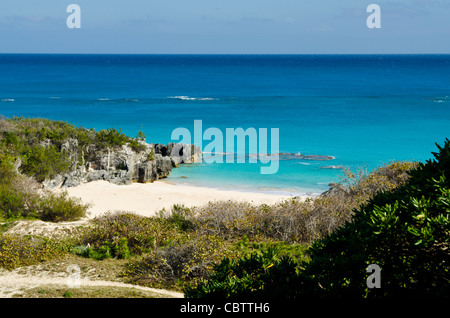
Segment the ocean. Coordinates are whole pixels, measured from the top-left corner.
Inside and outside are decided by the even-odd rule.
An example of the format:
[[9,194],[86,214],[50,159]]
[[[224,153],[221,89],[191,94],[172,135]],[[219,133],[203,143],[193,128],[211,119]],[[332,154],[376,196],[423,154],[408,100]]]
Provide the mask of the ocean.
[[[372,170],[393,160],[412,160],[423,161],[432,158],[432,152],[437,150],[435,143],[442,144],[450,134],[450,55],[70,55],[0,54],[0,116],[39,117],[65,121],[75,125],[96,129],[117,128],[134,138],[139,130],[147,134],[147,142],[161,143],[178,142],[170,137],[176,128],[186,128],[194,134],[194,120],[202,120],[203,130],[216,127],[225,134],[226,128],[279,129],[279,152],[286,154],[280,157],[278,171],[273,174],[260,174],[262,163],[200,163],[184,165],[174,170],[167,180],[174,183],[253,191],[266,191],[280,193],[315,194],[328,190],[328,183],[338,182],[343,173],[341,168]],[[315,156],[330,156],[331,160],[308,160]],[[204,146],[211,141],[202,141]]]

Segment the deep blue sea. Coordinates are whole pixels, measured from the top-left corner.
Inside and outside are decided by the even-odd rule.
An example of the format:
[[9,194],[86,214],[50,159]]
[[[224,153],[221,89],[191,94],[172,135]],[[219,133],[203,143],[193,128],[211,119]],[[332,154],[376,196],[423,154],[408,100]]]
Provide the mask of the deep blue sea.
[[[226,128],[279,128],[279,152],[293,154],[333,156],[333,161],[307,160],[294,156],[280,157],[278,172],[266,175],[260,174],[260,164],[251,163],[193,164],[174,169],[168,180],[173,182],[236,189],[317,193],[327,190],[330,182],[339,181],[342,169],[324,169],[329,166],[354,168],[366,167],[369,171],[393,160],[415,160],[424,161],[432,157],[431,152],[437,150],[435,142],[442,144],[450,134],[450,55],[17,55],[1,54],[0,59],[0,114],[6,116],[42,117],[69,122],[75,125],[96,129],[117,128],[134,138],[140,129],[147,135],[147,142],[168,143],[175,128],[185,127],[194,133],[194,120],[202,120],[203,130],[212,127],[218,128],[225,133]],[[210,141],[203,141],[204,148]]]

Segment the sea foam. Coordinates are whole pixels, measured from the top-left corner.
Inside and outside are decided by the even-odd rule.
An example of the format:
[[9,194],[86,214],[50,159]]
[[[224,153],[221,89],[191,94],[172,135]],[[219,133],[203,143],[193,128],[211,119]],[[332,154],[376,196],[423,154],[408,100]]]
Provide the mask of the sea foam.
[[217,100],[216,98],[208,97],[199,97],[181,96],[170,96],[167,98],[172,99],[176,99],[190,101],[208,101]]

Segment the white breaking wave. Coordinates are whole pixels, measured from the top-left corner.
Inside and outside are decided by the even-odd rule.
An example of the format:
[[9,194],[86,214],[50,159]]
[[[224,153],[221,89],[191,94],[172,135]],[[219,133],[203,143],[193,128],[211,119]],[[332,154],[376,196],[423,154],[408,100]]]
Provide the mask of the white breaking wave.
[[0,101],[5,102],[13,102],[16,100],[14,99],[3,99]]
[[167,98],[183,100],[196,101],[207,101],[218,100],[215,98],[207,97],[199,98],[187,96],[170,96]]
[[139,99],[131,98],[118,99],[102,98],[97,98],[97,101],[117,101],[121,102],[119,101],[132,102],[139,102]]
[[435,103],[443,103],[447,101],[448,99],[449,101],[449,96],[443,96],[445,97],[440,97],[432,98],[432,101]]

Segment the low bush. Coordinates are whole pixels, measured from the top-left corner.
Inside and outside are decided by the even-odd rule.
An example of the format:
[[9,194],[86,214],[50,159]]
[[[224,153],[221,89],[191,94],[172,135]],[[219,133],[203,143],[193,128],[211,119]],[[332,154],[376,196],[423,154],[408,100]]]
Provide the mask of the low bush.
[[10,270],[18,267],[30,265],[60,257],[68,251],[70,246],[68,242],[57,241],[49,239],[42,239],[30,237],[22,237],[2,234],[0,237],[0,267]]
[[28,175],[35,177],[38,182],[42,182],[46,179],[50,179],[59,174],[67,172],[70,167],[70,162],[66,153],[58,150],[53,146],[44,146],[34,145],[22,153],[23,162],[19,170]]
[[310,243],[331,233],[351,219],[354,210],[366,202],[377,192],[392,191],[406,182],[409,177],[407,172],[418,164],[406,162],[394,162],[386,166],[381,167],[368,174],[359,173],[355,174],[347,170],[341,183],[333,185],[331,190],[317,197],[304,200],[300,198],[292,198],[276,204],[254,206],[248,203],[238,203],[233,201],[211,202],[205,206],[192,208],[186,218],[192,221],[196,228],[201,231],[229,238],[239,237],[245,235],[252,237],[259,237],[263,239],[272,239],[295,243]]
[[76,246],[70,251],[73,253],[84,257],[91,258],[97,260],[101,260],[109,258],[126,259],[130,257],[130,251],[128,245],[128,240],[125,238],[115,239],[114,243],[105,241],[102,246],[96,247],[85,246],[83,245]]
[[298,282],[297,265],[296,259],[288,256],[279,256],[275,248],[267,248],[244,256],[240,258],[223,258],[220,263],[214,265],[212,272],[208,279],[200,281],[196,284],[192,285],[187,285],[184,289],[185,298],[222,298],[259,299],[290,298],[291,292],[296,286]]
[[133,139],[123,134],[121,129],[118,130],[113,128],[113,129],[100,130],[96,135],[95,143],[101,148],[109,148],[107,147],[116,148],[122,146],[132,141]]
[[[185,297],[272,297],[312,298],[337,297],[363,298],[396,297],[450,297],[450,268],[449,264],[450,228],[450,141],[447,139],[443,148],[438,145],[439,153],[433,153],[435,159],[422,163],[410,165],[395,164],[364,177],[356,177],[350,186],[340,187],[337,191],[329,193],[324,197],[339,195],[347,197],[356,196],[358,200],[369,194],[374,194],[353,210],[349,220],[321,238],[314,240],[307,252],[309,258],[296,263],[294,256],[286,255],[279,259],[273,259],[276,253],[270,252],[263,254],[254,253],[235,259],[225,258],[215,266],[213,272],[207,280],[185,287]],[[367,281],[369,274],[365,271],[370,264],[377,264],[381,270],[381,288],[369,288]],[[324,211],[334,211],[332,207]]]
[[26,208],[24,194],[19,192],[15,192],[11,187],[4,185],[0,185],[0,216],[7,219],[24,217],[28,216],[29,212]]
[[[365,204],[356,210],[350,222],[325,238],[314,243],[310,251],[311,261],[306,265],[298,288],[299,296],[308,295],[338,297],[448,297],[450,293],[450,270],[448,249],[450,245],[450,178],[450,141],[447,139],[443,148],[438,145],[439,153],[434,153],[435,159],[419,164],[409,172],[410,177],[407,183],[390,192],[379,192]],[[365,279],[368,275],[365,271],[369,264],[377,264],[381,268],[382,288],[369,289]]]
[[169,224],[184,232],[187,231],[195,230],[196,228],[195,220],[192,219],[193,211],[183,205],[174,204],[171,209],[170,214],[164,208],[158,212],[157,216]]
[[144,253],[149,252],[156,248],[168,245],[182,235],[178,232],[177,227],[162,217],[145,217],[132,213],[119,211],[112,213],[110,212],[98,217],[94,218],[90,227],[86,228],[83,233],[79,238],[78,245],[85,245],[89,244],[92,248],[97,249],[106,242],[113,242],[119,238],[126,238],[128,247],[132,255],[140,255]]
[[241,256],[249,255],[253,253],[260,253],[269,249],[271,249],[276,252],[277,256],[281,257],[282,256],[292,257],[298,261],[304,261],[308,259],[307,253],[306,253],[309,246],[308,244],[291,244],[287,242],[283,241],[269,241],[261,242],[259,241],[251,242],[247,236],[244,236],[243,238],[235,243],[232,249],[235,253],[235,255],[243,255]]
[[55,222],[76,220],[85,217],[89,208],[89,204],[83,204],[80,199],[69,197],[67,192],[55,193],[39,190],[39,186],[34,179],[20,174],[15,169],[13,163],[6,161],[0,162],[0,217],[7,219],[30,218],[38,218],[42,220]]
[[36,213],[37,209],[36,204],[39,198],[36,191],[36,187],[32,180],[17,173],[12,162],[13,158],[5,155],[0,162],[0,218],[10,219],[32,217],[36,217]]
[[67,190],[59,193],[55,193],[49,192],[40,199],[39,204],[39,209],[37,214],[38,218],[44,221],[58,222],[67,221],[72,221],[77,220],[81,218],[86,217],[90,205],[82,203],[81,199],[77,198],[69,197]]
[[132,151],[139,152],[144,151],[146,148],[147,147],[138,140],[139,139],[132,139],[128,142],[129,146],[134,150]]
[[16,178],[17,174],[13,163],[15,162],[16,158],[7,153],[5,154],[0,154],[0,184],[5,185],[11,185],[13,184],[13,180]]
[[230,255],[230,250],[226,248],[225,242],[217,236],[206,235],[187,238],[176,242],[169,246],[163,247],[146,254],[142,257],[129,262],[126,269],[122,274],[128,282],[145,286],[156,287],[169,287],[176,288],[191,280],[207,277],[214,263],[217,262],[226,255]]

